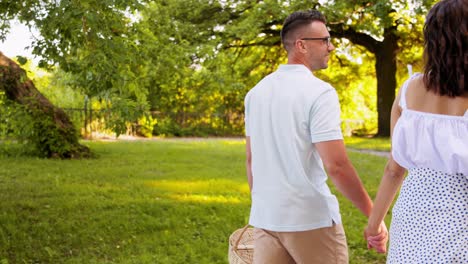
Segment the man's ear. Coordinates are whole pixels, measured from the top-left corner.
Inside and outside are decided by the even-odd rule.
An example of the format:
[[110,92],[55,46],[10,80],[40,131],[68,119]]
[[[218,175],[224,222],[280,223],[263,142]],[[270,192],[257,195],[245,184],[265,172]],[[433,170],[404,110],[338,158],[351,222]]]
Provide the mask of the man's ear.
[[297,39],[294,43],[294,45],[297,51],[301,53],[306,53],[307,51],[306,47],[305,46],[304,41],[303,41],[299,39]]

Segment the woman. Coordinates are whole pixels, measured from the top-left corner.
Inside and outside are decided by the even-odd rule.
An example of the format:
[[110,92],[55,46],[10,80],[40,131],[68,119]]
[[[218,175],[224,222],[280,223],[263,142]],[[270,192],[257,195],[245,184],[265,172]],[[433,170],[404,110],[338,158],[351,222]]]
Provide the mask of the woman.
[[[394,207],[390,232],[390,244],[387,263],[468,263],[468,72],[468,0],[443,0],[433,6],[427,16],[424,29],[425,47],[424,51],[425,59],[424,74],[416,74],[404,83],[393,105],[391,117],[392,139],[392,154],[386,166],[365,233],[367,237],[369,246],[380,252],[386,252],[386,236],[378,229],[401,185],[400,195]],[[408,175],[404,178],[407,169]]]

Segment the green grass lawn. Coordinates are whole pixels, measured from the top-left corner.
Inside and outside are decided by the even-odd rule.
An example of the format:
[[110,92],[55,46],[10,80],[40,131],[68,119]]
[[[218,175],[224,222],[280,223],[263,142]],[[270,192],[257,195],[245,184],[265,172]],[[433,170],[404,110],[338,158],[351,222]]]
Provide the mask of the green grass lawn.
[[347,147],[353,148],[356,149],[365,149],[381,151],[390,151],[391,144],[390,143],[390,139],[388,138],[377,138],[379,137],[374,138],[354,137],[347,137],[344,139]]
[[[151,141],[85,142],[99,156],[95,159],[81,160],[48,160],[29,157],[0,157],[0,263],[217,263],[227,263],[228,238],[231,232],[247,223],[250,201],[244,166],[244,142],[239,140],[212,140],[190,141],[155,140]],[[350,251],[350,263],[383,263],[386,257],[367,251],[362,234],[367,220],[338,194]],[[349,154],[370,193],[374,197],[386,159],[358,153]]]

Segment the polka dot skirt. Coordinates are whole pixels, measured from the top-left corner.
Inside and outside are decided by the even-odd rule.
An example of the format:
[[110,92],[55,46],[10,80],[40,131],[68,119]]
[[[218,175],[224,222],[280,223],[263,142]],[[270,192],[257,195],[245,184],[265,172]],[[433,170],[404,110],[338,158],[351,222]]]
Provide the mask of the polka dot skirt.
[[413,263],[459,263],[468,264],[468,176],[460,174],[448,174],[428,169],[419,169],[411,169],[402,186],[399,197],[394,207],[390,232],[390,247],[387,259],[387,263],[393,264],[400,263],[408,264]]

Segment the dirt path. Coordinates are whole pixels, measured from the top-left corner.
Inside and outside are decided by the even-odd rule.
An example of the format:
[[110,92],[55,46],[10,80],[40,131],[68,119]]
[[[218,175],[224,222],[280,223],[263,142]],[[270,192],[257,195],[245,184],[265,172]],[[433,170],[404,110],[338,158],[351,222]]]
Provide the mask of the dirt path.
[[389,158],[390,156],[390,152],[388,151],[380,151],[364,149],[360,149],[348,148],[346,149],[353,152],[356,152],[368,154],[384,157]]
[[[151,141],[155,140],[155,141],[159,140],[164,141],[180,141],[184,142],[197,141],[226,140],[242,141],[246,139],[243,137],[169,137],[171,138],[157,137],[148,138],[125,135],[121,135],[117,140],[114,136],[102,135],[97,135],[92,140],[116,141],[118,140],[127,141]],[[369,154],[388,158],[390,156],[390,152],[386,151],[381,151],[365,149],[358,149],[346,147],[348,151]]]

